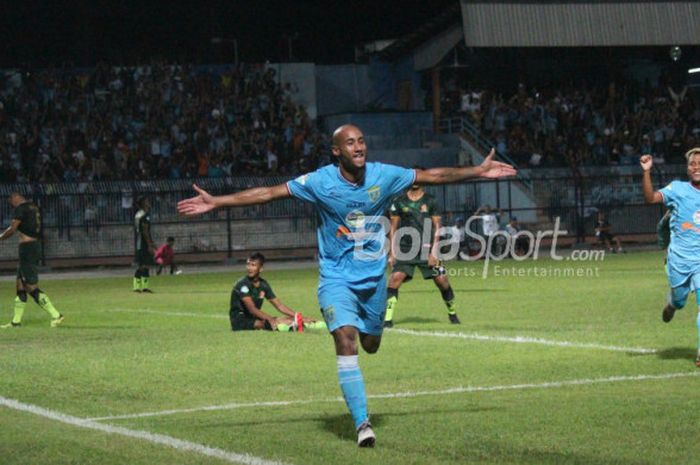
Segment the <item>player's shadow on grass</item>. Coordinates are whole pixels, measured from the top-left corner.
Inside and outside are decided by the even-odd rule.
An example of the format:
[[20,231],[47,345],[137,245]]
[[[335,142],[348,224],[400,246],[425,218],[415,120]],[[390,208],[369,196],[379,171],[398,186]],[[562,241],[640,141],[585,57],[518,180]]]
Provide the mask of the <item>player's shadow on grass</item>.
[[697,349],[690,347],[673,347],[665,349],[656,352],[657,357],[663,360],[695,360],[697,353]]
[[[338,415],[325,416],[322,421],[324,430],[336,435],[339,439],[356,440],[356,433],[352,427],[352,421],[347,413]],[[375,414],[371,414],[370,420],[372,425],[375,430],[383,425],[393,417],[422,416],[426,416],[426,412],[422,410],[414,411],[401,411]],[[447,409],[431,410],[429,415],[439,415],[447,413],[450,414],[457,412],[462,413],[475,413],[487,411],[498,410],[498,407],[473,407],[471,408]]]

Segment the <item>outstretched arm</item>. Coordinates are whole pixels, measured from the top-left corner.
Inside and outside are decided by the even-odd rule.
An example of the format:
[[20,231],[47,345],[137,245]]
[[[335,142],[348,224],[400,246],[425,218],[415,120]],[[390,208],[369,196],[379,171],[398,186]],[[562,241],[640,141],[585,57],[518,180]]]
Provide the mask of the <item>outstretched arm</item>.
[[285,183],[270,187],[262,187],[249,189],[232,194],[220,196],[213,196],[196,185],[192,185],[198,196],[180,201],[177,206],[179,213],[190,216],[202,214],[217,208],[226,207],[236,207],[267,203],[273,200],[278,199],[287,198],[291,196]]
[[475,178],[498,178],[516,175],[518,171],[510,165],[494,160],[495,156],[495,149],[492,149],[488,155],[480,165],[469,167],[454,167],[434,168],[423,170],[416,170],[416,184],[442,184],[453,183]]
[[640,164],[643,170],[642,186],[645,202],[649,204],[663,203],[663,196],[659,191],[654,191],[651,178],[650,171],[653,165],[652,156],[647,154],[642,156],[640,159]]
[[390,222],[389,241],[390,247],[389,252],[388,263],[392,268],[396,261],[396,249],[400,245],[394,243],[395,238],[397,229],[400,222],[400,216],[396,215],[392,215],[390,218]]

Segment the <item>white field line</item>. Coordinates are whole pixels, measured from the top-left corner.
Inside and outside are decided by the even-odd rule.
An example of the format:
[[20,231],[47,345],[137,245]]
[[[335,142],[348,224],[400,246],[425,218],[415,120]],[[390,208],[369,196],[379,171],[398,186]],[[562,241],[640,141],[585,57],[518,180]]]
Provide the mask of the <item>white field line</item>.
[[[503,342],[527,344],[533,344],[571,348],[591,349],[630,353],[647,354],[654,354],[658,350],[650,348],[631,347],[608,345],[592,343],[550,340],[546,339],[526,336],[493,336],[474,333],[470,333],[431,331],[422,331],[392,328],[385,330],[386,332],[423,337],[434,337],[449,338],[496,342]],[[226,315],[196,313],[194,312],[177,312],[161,311],[149,309],[118,309],[100,310],[107,313],[112,312],[141,313],[169,316],[194,317],[198,317],[220,319],[229,319]]]
[[215,448],[165,435],[99,423],[88,419],[84,419],[65,414],[0,396],[0,405],[15,410],[29,413],[73,426],[147,441],[156,444],[164,445],[182,451],[190,452],[223,460],[231,463],[247,465],[285,465],[281,462],[267,460],[247,454],[241,454]]
[[438,332],[418,331],[406,329],[390,329],[386,331],[393,333],[397,333],[415,336],[453,338],[485,341],[533,344],[573,348],[594,349],[621,352],[645,354],[653,354],[657,352],[657,349],[634,347],[628,347],[590,343],[551,340],[526,336],[492,336],[475,333],[471,333],[467,334],[458,332]]
[[[616,376],[601,378],[589,378],[539,383],[531,383],[508,385],[480,386],[473,386],[450,388],[441,390],[392,393],[368,395],[368,399],[375,399],[412,398],[416,397],[483,392],[535,389],[546,389],[570,386],[580,386],[609,383],[655,380],[662,380],[700,376],[700,371],[650,375]],[[266,402],[233,403],[182,409],[176,409],[90,418],[88,421],[96,421],[130,419],[207,411],[229,410],[243,408],[256,408],[274,406],[285,406],[345,401],[341,396],[333,398],[297,400]]]

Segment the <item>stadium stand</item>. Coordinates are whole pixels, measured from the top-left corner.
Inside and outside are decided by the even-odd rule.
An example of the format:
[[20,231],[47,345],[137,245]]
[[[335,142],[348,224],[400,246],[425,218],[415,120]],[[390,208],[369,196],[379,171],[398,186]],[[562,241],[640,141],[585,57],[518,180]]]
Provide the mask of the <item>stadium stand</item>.
[[655,86],[626,82],[622,85],[613,83],[606,87],[589,87],[585,85],[552,87],[520,84],[515,92],[507,94],[453,82],[448,84],[443,95],[443,106],[450,116],[462,116],[496,147],[499,153],[506,155],[524,168],[574,166],[636,165],[641,154],[651,153],[658,163],[681,163],[686,148],[700,145],[700,107],[695,96],[685,87],[675,90],[662,80]]
[[250,65],[210,67],[198,67],[154,61],[146,65],[131,67],[115,67],[102,62],[93,69],[57,68],[29,72],[5,73],[0,85],[0,141],[0,182],[59,182],[189,178],[197,176],[214,178],[239,174],[258,176],[295,174],[313,169],[318,165],[328,141],[316,129],[304,107],[294,103],[294,86],[277,82],[274,69]]

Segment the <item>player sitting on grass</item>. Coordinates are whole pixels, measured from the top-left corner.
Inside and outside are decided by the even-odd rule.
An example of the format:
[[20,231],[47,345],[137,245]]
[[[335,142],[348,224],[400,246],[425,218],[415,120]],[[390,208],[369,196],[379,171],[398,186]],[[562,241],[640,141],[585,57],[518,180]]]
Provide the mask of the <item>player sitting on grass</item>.
[[[263,254],[255,252],[248,258],[246,263],[247,275],[236,282],[232,291],[229,316],[232,331],[251,330],[303,331],[305,327],[310,329],[325,328],[325,323],[303,317],[301,313],[295,312],[285,305],[281,301],[274,293],[267,281],[260,276],[265,261]],[[286,317],[274,317],[260,310],[265,298],[280,312]]]
[[662,320],[667,323],[672,320],[676,310],[683,308],[691,291],[695,289],[698,308],[697,324],[699,333],[698,352],[696,359],[696,366],[700,367],[700,301],[697,297],[697,293],[700,288],[700,148],[693,148],[686,153],[688,182],[674,181],[659,191],[654,191],[650,173],[653,163],[651,155],[642,155],[640,162],[643,172],[642,187],[646,203],[663,203],[670,211],[670,224],[671,238],[667,254],[667,273],[671,290],[667,304],[662,311]]

